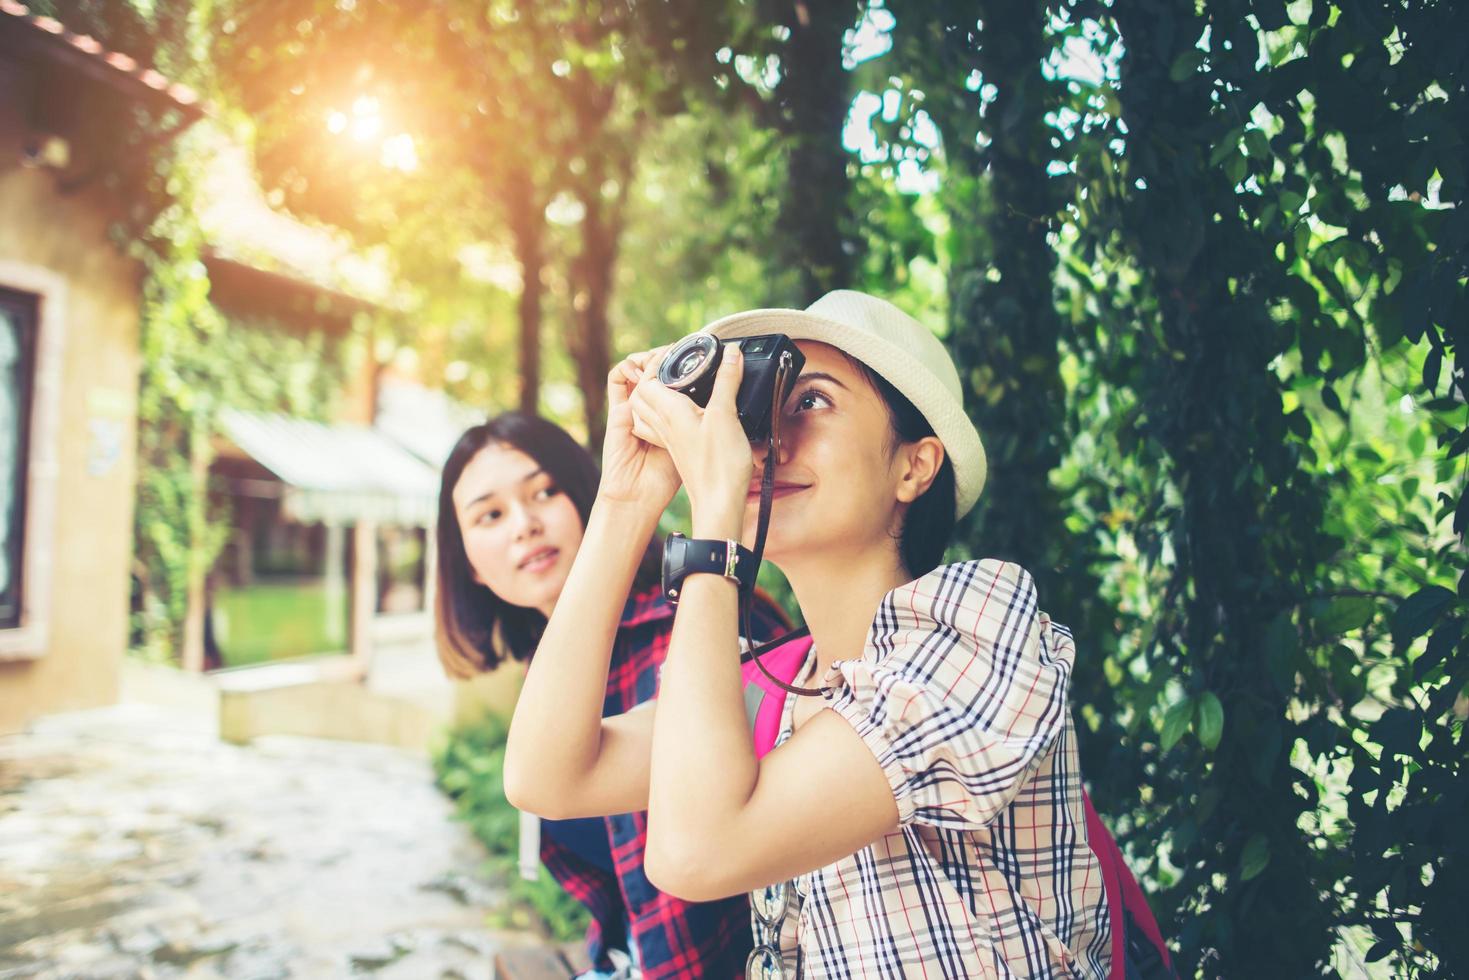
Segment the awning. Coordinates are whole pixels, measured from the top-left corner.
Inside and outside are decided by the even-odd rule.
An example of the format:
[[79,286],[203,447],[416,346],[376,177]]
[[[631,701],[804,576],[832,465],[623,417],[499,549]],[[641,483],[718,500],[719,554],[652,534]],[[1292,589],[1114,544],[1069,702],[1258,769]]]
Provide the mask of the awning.
[[227,410],[220,415],[223,432],[239,449],[276,475],[285,485],[281,503],[287,517],[300,523],[353,524],[365,521],[431,528],[436,518],[439,473],[370,427],[338,424],[329,425],[281,416]]

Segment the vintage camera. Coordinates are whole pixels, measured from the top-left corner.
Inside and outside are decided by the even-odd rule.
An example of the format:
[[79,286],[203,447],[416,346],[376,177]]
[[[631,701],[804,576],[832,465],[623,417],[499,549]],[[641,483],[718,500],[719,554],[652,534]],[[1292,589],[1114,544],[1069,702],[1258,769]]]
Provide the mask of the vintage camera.
[[[722,342],[711,334],[700,332],[686,337],[670,350],[659,367],[658,380],[667,387],[685,394],[702,407],[707,406],[726,343],[739,345],[744,359],[744,370],[736,401],[739,418],[750,441],[762,441],[769,435],[773,405],[778,409],[789,395],[804,364],[804,355],[787,336],[779,334],[763,335]],[[786,366],[783,390],[776,392],[777,377],[782,365]]]

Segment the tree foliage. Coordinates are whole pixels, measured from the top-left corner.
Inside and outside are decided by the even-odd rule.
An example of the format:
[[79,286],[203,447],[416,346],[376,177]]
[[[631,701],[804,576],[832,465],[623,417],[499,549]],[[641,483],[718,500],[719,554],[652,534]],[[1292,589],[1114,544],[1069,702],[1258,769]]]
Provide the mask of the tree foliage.
[[[1453,921],[1461,904],[1463,849],[1450,829],[1465,812],[1463,693],[1469,670],[1459,644],[1465,486],[1454,460],[1465,448],[1462,376],[1445,370],[1464,325],[1463,129],[1465,55],[1460,10],[1447,4],[1206,3],[970,7],[892,4],[913,101],[943,132],[944,195],[978,202],[951,232],[951,345],[968,364],[977,417],[997,452],[996,478],[1011,480],[978,516],[976,544],[1095,559],[1118,638],[1079,634],[1105,670],[1080,677],[1079,702],[1089,778],[1145,868],[1186,970],[1206,975],[1298,975],[1375,963],[1401,973],[1454,973],[1465,952]],[[1012,438],[1028,438],[1035,453],[1059,432],[1049,405],[1006,394],[1027,411],[985,418],[1000,379],[1050,378],[1056,361],[1015,357],[1046,330],[1051,289],[1066,329],[1054,333],[1067,379],[1067,454],[1058,466],[1016,467]],[[1026,262],[1027,225],[1007,227],[1025,200],[1060,262]],[[965,311],[964,280],[984,282]],[[1424,455],[1437,435],[1439,463]]]

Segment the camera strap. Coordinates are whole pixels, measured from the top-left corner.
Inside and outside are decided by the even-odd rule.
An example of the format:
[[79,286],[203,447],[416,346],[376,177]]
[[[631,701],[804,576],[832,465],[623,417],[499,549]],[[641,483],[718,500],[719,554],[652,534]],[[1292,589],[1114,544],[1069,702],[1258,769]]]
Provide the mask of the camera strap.
[[[765,457],[762,467],[760,500],[755,541],[752,551],[754,568],[757,576],[762,559],[773,496],[773,486],[779,443],[783,404],[792,364],[789,354],[783,354],[777,368]],[[797,630],[742,656],[742,661],[751,659],[767,679],[786,692],[801,695],[821,695],[821,689],[793,686],[778,678],[760,661],[763,654],[804,631]],[[753,645],[752,612],[755,595],[754,583],[756,576],[751,575],[751,588],[740,592],[740,614],[743,634]]]

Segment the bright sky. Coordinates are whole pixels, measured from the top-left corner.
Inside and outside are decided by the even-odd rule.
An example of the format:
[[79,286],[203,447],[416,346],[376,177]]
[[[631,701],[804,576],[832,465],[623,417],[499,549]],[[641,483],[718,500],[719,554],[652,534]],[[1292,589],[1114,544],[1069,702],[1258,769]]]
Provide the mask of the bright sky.
[[[843,132],[843,145],[867,164],[890,161],[892,154],[880,143],[872,122],[878,115],[889,124],[899,119],[904,93],[895,86],[880,93],[863,89],[855,96]],[[1094,49],[1100,30],[1084,24],[1084,36],[1068,37],[1061,50],[1039,68],[1049,77],[1070,80],[1091,89],[1101,85],[1108,70]],[[843,65],[849,70],[888,53],[892,46],[891,34],[897,18],[883,6],[883,0],[872,0],[858,27],[847,34]],[[923,160],[911,156],[896,160],[895,183],[903,193],[932,193],[937,187],[938,175],[924,166]],[[927,113],[920,109],[912,113],[911,129],[905,134],[917,145],[931,151],[940,145],[940,134]],[[983,80],[976,70],[966,84],[986,101],[994,96],[983,91]],[[1049,121],[1063,132],[1080,119],[1071,113],[1071,118],[1058,117]],[[1120,49],[1109,53],[1109,59],[1120,55]]]
[[[866,164],[891,164],[897,189],[906,193],[931,193],[937,188],[938,174],[924,165],[926,156],[940,146],[940,133],[929,116],[921,108],[908,113],[912,120],[901,133],[913,146],[888,148],[881,143],[872,123],[879,115],[886,124],[896,122],[904,111],[904,92],[896,85],[881,92],[862,90],[855,95],[843,131],[843,146]],[[392,125],[378,99],[367,95],[357,97],[347,109],[331,109],[326,118],[327,129],[376,150],[383,166],[410,173],[420,166],[416,143],[410,132],[387,133]],[[881,0],[872,0],[857,28],[846,34],[843,61],[848,71],[890,52],[896,19]],[[1071,36],[1041,69],[1048,75],[1096,88],[1108,70],[1097,55],[1088,30],[1085,37]],[[775,57],[763,65],[746,56],[734,56],[735,68],[747,82],[765,90],[779,83],[779,62]],[[1080,117],[1068,110],[1049,121],[1067,137]],[[991,98],[976,70],[967,82],[986,101]],[[720,61],[731,61],[731,51],[720,51]]]

